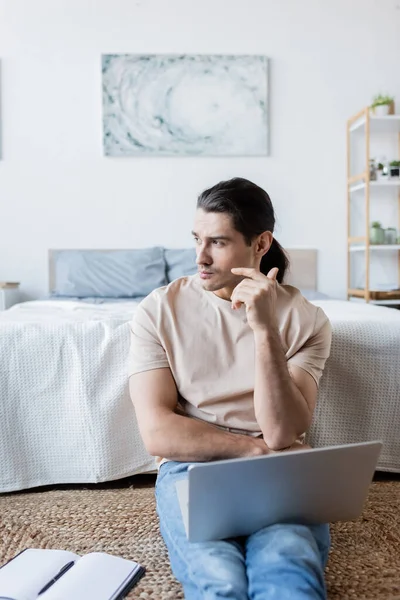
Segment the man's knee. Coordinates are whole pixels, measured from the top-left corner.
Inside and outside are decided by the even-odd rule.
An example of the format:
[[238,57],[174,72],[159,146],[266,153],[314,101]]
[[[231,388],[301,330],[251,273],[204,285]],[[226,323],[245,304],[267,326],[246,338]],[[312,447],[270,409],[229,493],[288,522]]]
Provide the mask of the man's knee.
[[207,583],[213,586],[218,585],[221,591],[224,589],[228,593],[238,590],[247,590],[247,583],[245,573],[244,559],[240,556],[238,551],[230,547],[228,543],[221,544],[216,543],[207,548],[200,548],[196,558],[197,565],[195,569],[199,575],[203,575],[207,588]]
[[263,549],[267,555],[269,562],[281,560],[284,557],[288,557],[311,560],[318,559],[325,561],[329,548],[330,538],[328,525],[311,526],[298,524],[275,524],[262,529],[251,536],[252,540],[251,542],[253,549],[259,549],[262,553]]
[[244,556],[234,545],[227,542],[206,543],[189,544],[184,554],[174,552],[170,552],[172,570],[179,581],[183,584],[184,588],[189,587],[196,590],[201,597],[247,599],[247,578],[245,568]]

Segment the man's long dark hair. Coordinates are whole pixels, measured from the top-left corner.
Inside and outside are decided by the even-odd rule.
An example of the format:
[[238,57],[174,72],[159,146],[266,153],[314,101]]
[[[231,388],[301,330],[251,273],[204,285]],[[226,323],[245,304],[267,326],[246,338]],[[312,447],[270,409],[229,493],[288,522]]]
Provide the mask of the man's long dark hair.
[[[231,215],[234,228],[243,235],[246,243],[250,246],[255,237],[266,231],[273,233],[275,224],[275,216],[273,206],[269,196],[266,191],[250,181],[242,178],[234,178],[227,181],[223,181],[204,191],[200,195],[197,202],[197,207],[207,212],[226,213]],[[278,268],[277,282],[281,283],[289,266],[289,259],[283,248],[274,237],[271,247],[262,258],[260,268],[261,272],[266,275],[274,267]]]

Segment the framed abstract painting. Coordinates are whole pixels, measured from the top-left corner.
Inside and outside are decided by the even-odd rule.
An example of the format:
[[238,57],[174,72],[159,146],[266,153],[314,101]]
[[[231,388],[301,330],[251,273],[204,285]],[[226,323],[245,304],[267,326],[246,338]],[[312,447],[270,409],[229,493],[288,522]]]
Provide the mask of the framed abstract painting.
[[103,135],[104,153],[108,156],[172,156],[176,155],[205,156],[264,156],[268,154],[268,114],[269,110],[268,93],[268,57],[253,55],[161,55],[105,54],[102,59],[103,113]]

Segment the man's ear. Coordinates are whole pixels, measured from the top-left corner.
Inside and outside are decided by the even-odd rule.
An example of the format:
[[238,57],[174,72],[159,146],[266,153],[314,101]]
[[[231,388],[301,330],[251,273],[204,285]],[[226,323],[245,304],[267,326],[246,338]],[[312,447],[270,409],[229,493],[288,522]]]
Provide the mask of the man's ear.
[[261,258],[267,253],[271,246],[273,241],[273,235],[270,231],[266,231],[261,234],[257,237],[255,248],[257,256]]

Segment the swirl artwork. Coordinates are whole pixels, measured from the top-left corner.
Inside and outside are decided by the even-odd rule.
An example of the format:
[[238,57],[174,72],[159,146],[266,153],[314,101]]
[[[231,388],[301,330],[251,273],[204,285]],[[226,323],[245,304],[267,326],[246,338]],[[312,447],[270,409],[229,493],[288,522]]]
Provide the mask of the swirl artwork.
[[176,155],[233,156],[264,156],[268,154],[268,57],[253,55],[156,55],[107,54],[102,56],[103,111],[103,132],[104,154],[110,156],[172,156]]

